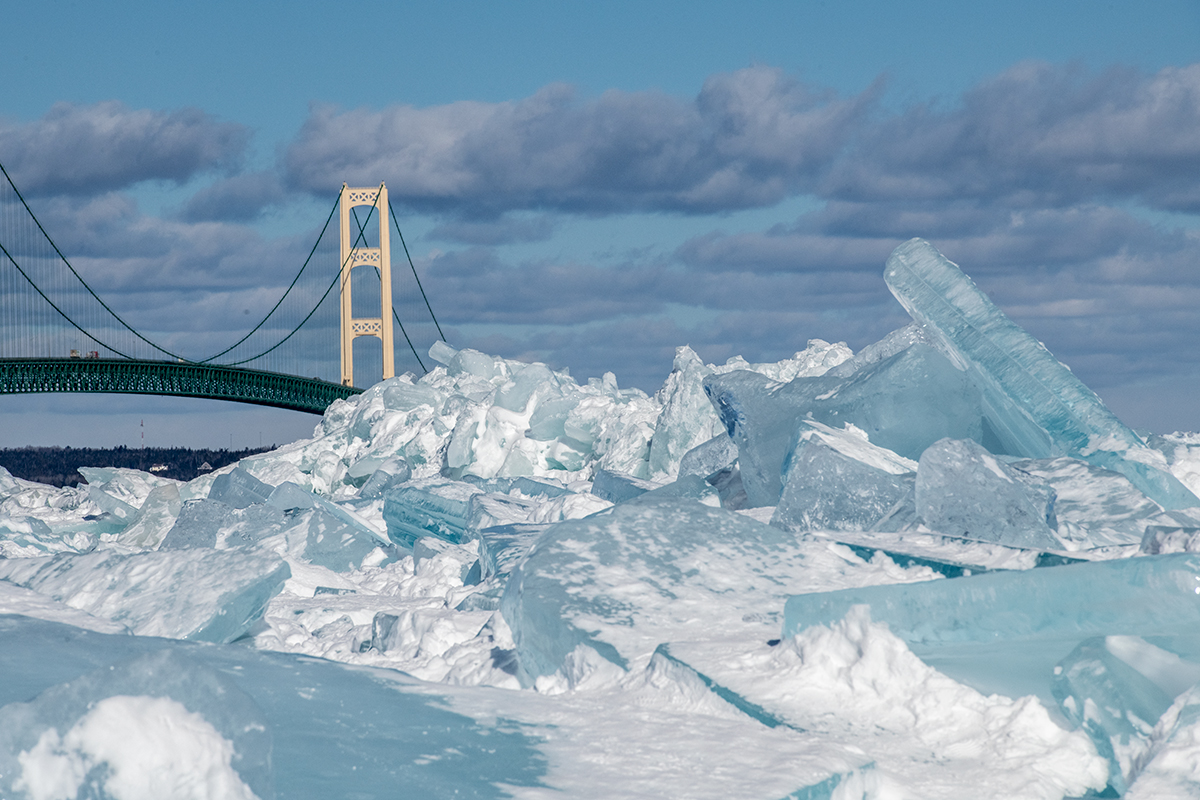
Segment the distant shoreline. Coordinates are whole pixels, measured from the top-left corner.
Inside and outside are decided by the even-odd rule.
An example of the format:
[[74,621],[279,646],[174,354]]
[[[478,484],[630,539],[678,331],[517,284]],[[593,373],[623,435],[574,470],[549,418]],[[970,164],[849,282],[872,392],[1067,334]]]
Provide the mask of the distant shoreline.
[[15,477],[59,487],[86,483],[79,471],[78,467],[118,467],[142,470],[162,477],[186,481],[212,470],[218,469],[248,456],[272,450],[277,446],[273,445],[242,450],[173,448],[129,448],[122,446],[114,448],[29,447],[0,449],[0,464]]

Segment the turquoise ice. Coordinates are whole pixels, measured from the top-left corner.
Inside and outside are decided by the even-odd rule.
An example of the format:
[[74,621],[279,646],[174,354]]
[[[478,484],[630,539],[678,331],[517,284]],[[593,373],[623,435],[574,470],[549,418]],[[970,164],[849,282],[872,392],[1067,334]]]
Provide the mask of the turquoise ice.
[[1035,459],[1068,455],[1123,474],[1139,489],[1168,510],[1200,505],[1200,500],[1167,471],[1165,456],[1150,448],[1039,342],[1009,319],[958,268],[926,241],[914,238],[899,247],[888,257],[884,277],[890,290],[915,320],[923,325],[981,390],[986,420],[1006,453]]

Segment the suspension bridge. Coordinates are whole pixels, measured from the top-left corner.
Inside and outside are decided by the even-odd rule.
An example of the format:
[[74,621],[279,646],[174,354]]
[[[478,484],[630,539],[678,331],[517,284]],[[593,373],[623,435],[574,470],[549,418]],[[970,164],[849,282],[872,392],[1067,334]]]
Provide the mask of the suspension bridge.
[[[111,256],[67,225],[67,215],[52,209],[40,219],[5,168],[0,168],[0,394],[41,393],[124,393],[209,398],[321,413],[335,400],[362,392],[360,387],[407,370],[421,374],[427,371],[419,352],[443,335],[408,251],[385,185],[361,188],[342,187],[313,245],[288,240],[241,255],[229,254],[208,263],[153,235],[111,250],[136,253],[132,256]],[[408,266],[392,280],[391,231],[396,231]],[[235,313],[249,295],[271,308],[253,325],[250,307]],[[70,260],[49,233],[57,219],[71,239],[64,249],[77,254]],[[294,277],[286,270],[289,257],[302,262]],[[121,298],[120,312],[102,294]],[[191,287],[182,306],[180,286]],[[156,282],[132,276],[156,275]]]

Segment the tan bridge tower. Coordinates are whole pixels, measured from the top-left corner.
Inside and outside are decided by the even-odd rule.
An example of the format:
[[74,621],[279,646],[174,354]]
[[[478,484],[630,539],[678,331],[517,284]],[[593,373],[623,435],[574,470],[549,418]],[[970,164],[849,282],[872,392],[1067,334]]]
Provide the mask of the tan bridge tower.
[[[352,188],[343,183],[340,197],[341,309],[341,383],[345,386],[353,386],[353,343],[355,338],[362,336],[374,336],[382,340],[382,379],[394,377],[395,369],[393,341],[390,245],[388,219],[389,206],[386,186],[382,182],[378,187]],[[380,278],[380,315],[376,317],[353,318],[351,274],[355,267],[372,267],[378,270]],[[352,247],[359,231],[351,238],[350,213],[355,206],[372,206],[378,218],[379,244],[378,248]]]

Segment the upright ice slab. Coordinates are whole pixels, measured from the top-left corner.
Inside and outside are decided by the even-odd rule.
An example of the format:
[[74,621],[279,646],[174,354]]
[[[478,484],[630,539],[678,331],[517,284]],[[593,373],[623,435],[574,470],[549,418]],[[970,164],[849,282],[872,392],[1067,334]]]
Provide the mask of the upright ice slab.
[[982,393],[985,416],[1006,453],[1034,458],[1068,455],[1125,475],[1135,486],[1168,510],[1200,505],[1200,500],[1169,473],[1162,454],[1145,446],[1141,439],[1105,407],[1099,398],[1060,363],[1040,343],[1005,316],[967,276],[927,242],[915,238],[897,248],[888,259],[884,273],[888,287],[914,319],[924,325],[974,381]]

